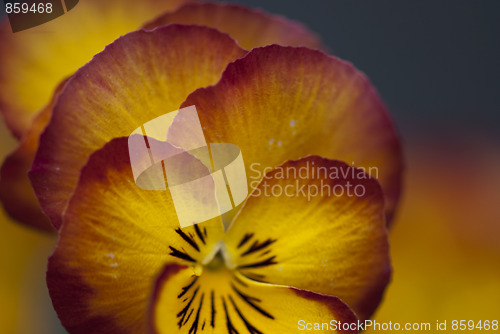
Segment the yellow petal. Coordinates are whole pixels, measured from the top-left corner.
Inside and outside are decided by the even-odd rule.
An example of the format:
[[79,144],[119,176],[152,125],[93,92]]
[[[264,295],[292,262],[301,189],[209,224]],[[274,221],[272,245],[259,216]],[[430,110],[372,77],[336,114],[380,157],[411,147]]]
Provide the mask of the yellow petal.
[[296,161],[290,161],[278,167],[267,175],[249,197],[226,234],[225,241],[230,263],[248,277],[261,281],[276,284],[284,284],[320,293],[337,296],[349,305],[363,319],[370,316],[379,303],[390,276],[390,262],[388,252],[387,232],[385,227],[382,192],[376,180],[368,178],[367,174],[342,162],[312,156]]
[[163,15],[144,26],[147,30],[161,25],[173,23],[203,25],[215,28],[223,32],[227,33],[237,41],[239,45],[248,50],[257,47],[275,44],[294,46],[305,46],[313,48],[320,48],[322,46],[317,36],[301,24],[283,17],[269,14],[260,10],[256,10],[233,4],[209,3],[189,3],[172,12]]
[[182,106],[196,105],[208,142],[230,142],[240,147],[249,173],[260,174],[266,169],[275,167],[289,159],[297,159],[310,154],[341,160],[359,167],[378,168],[378,177],[386,197],[386,212],[390,221],[398,200],[401,184],[402,160],[400,144],[385,106],[366,77],[350,64],[317,51],[304,48],[281,47],[276,45],[252,50],[247,56],[230,64],[219,82],[214,86],[196,90]]
[[76,184],[80,170],[87,160],[90,154],[114,137],[127,136],[146,122],[159,116],[177,109],[188,94],[197,88],[215,83],[228,63],[244,55],[245,51],[238,47],[230,37],[210,28],[192,26],[171,25],[151,31],[140,31],[131,33],[117,40],[76,73],[68,83],[56,103],[51,121],[40,140],[40,144],[30,177],[42,208],[56,227],[60,226],[60,217]]
[[53,304],[64,326],[72,333],[146,333],[146,311],[151,290],[156,278],[166,263],[174,262],[195,267],[211,254],[222,237],[223,229],[220,219],[215,219],[183,229],[179,229],[175,208],[169,192],[141,190],[134,182],[128,152],[127,138],[117,138],[91,156],[87,165],[83,168],[81,178],[66,212],[57,247],[49,262],[47,281]]
[[140,1],[130,0],[84,0],[66,14],[49,22],[21,32],[13,33],[6,20],[0,29],[0,93],[0,112],[4,115],[6,122],[15,135],[19,137],[25,130],[34,115],[49,101],[56,86],[66,77],[72,74],[106,46],[120,36],[137,29],[145,22],[165,11],[175,9],[186,0],[144,0]]
[[250,280],[236,273],[232,273],[223,268],[205,270],[200,276],[196,276],[190,268],[173,264],[166,266],[157,283],[151,311],[153,332],[160,334],[175,333],[280,333],[292,333],[299,332],[301,327],[307,324],[328,323],[317,333],[356,333],[357,331],[343,331],[331,330],[335,321],[343,323],[356,323],[356,317],[349,308],[336,297],[322,295],[289,287],[265,284]]

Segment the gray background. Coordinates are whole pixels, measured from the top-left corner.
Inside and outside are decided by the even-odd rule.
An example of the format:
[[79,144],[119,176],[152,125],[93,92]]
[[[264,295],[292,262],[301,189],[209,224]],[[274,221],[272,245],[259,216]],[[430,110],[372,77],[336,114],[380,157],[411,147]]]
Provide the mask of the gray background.
[[391,110],[400,131],[405,138],[419,136],[429,132],[467,135],[473,133],[489,137],[500,137],[498,129],[500,124],[499,87],[500,67],[498,63],[500,56],[500,1],[494,0],[311,0],[304,1],[259,0],[234,1],[299,20],[318,33],[335,55],[350,61],[358,68],[367,74]]

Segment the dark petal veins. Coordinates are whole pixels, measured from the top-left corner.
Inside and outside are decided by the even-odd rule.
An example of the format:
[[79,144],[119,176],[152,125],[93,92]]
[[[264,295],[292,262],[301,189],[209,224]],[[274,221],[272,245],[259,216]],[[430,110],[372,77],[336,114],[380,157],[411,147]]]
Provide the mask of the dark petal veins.
[[228,334],[239,334],[239,333],[234,327],[229,316],[227,306],[224,297],[221,297],[225,314],[226,314],[226,318],[227,324]]
[[169,255],[191,262],[196,262],[196,260],[194,259],[186,253],[178,250],[175,248],[171,246],[168,247],[171,249],[171,253],[169,253]]
[[256,302],[261,302],[261,300],[257,298],[252,297],[240,291],[233,285],[232,286],[233,290],[240,296],[242,300],[243,300],[249,305],[256,310],[261,314],[271,319],[275,318],[270,314],[257,305],[256,306]]
[[190,245],[197,251],[199,252],[200,250],[196,242],[192,236],[189,236],[184,233],[180,228],[177,228],[175,231]]
[[238,246],[238,248],[240,248],[249,240],[253,237],[253,234],[251,233],[247,234],[246,233],[240,242]]
[[211,292],[211,327],[214,328],[215,328],[215,317],[216,313],[215,302],[215,294],[213,290]]
[[244,316],[235,303],[232,297],[229,295],[228,297],[232,304],[235,310],[238,314],[245,324],[245,325],[251,334],[263,334],[263,333],[255,328]]
[[254,268],[258,268],[276,264],[279,263],[275,261],[276,256],[272,256],[266,259],[266,260],[253,263],[240,266],[238,266],[238,269]]
[[190,284],[182,288],[183,291],[178,295],[178,298],[180,298],[188,292],[191,287],[195,284],[199,277],[197,275]]
[[199,238],[202,242],[204,244],[205,244],[205,240],[203,235],[198,225],[199,224],[195,224],[194,226],[197,234]]
[[[204,288],[203,278],[196,277],[186,286],[182,288],[178,297],[182,296],[192,291],[192,287],[197,286],[189,297],[183,300],[182,305],[182,310],[177,313],[178,323],[179,330],[186,325],[189,329],[188,334],[194,334],[203,331],[208,324],[214,329],[217,325],[224,326],[224,323],[216,323],[217,305],[217,301],[222,302],[222,310],[226,320],[225,325],[229,334],[239,334],[241,330],[236,329],[235,325],[231,319],[231,313],[233,317],[237,314],[244,324],[247,330],[252,334],[264,334],[253,325],[246,314],[242,305],[249,305],[252,309],[257,311],[254,316],[259,314],[269,319],[276,319],[271,314],[260,305],[262,301],[258,298],[251,296],[251,290],[236,276],[232,276],[231,282],[228,282],[230,289],[228,294],[220,295],[217,290]],[[237,288],[236,284],[243,285],[243,288]],[[221,290],[227,291],[226,287],[221,286]],[[204,309],[204,302],[209,304]],[[209,295],[210,297],[204,298]]]
[[241,254],[241,256],[246,256],[248,255],[264,249],[266,248],[275,242],[276,242],[277,239],[268,239],[260,244],[258,240],[257,239],[247,251]]

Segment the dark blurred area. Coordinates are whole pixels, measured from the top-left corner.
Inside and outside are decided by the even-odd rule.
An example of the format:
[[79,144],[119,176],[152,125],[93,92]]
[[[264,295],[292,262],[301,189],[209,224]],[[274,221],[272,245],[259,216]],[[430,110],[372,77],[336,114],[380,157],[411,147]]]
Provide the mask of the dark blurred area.
[[498,96],[500,69],[498,61],[500,57],[500,21],[498,17],[500,10],[500,0],[453,0],[439,1],[425,0],[417,1],[383,0],[378,1],[362,0],[336,0],[332,1],[316,0],[302,1],[264,0],[242,0],[237,2],[283,15],[302,22],[318,33],[334,54],[349,61],[367,74],[390,108],[400,131],[407,138],[422,134],[420,129],[436,132],[470,131],[490,137],[499,137],[500,111]]

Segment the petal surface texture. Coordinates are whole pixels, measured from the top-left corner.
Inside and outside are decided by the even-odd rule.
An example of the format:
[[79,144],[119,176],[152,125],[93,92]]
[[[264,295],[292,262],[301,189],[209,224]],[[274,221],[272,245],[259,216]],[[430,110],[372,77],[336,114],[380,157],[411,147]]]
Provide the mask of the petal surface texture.
[[145,25],[145,29],[151,29],[161,25],[173,23],[203,25],[215,28],[230,35],[237,41],[239,45],[248,50],[258,47],[273,44],[292,46],[304,46],[312,48],[320,48],[322,46],[317,36],[300,23],[285,18],[281,16],[269,14],[260,10],[247,8],[239,5],[215,3],[188,3],[175,11],[167,13],[152,21]]
[[[308,323],[324,323],[333,320],[350,323],[357,321],[351,310],[336,297],[321,295],[306,291],[288,287],[265,284],[250,280],[240,275],[227,271],[223,273],[220,268],[214,272],[207,270],[199,276],[194,275],[191,269],[174,264],[166,267],[157,284],[152,312],[153,333],[221,333],[297,333],[301,319]],[[335,331],[325,327],[317,333],[356,333],[356,331]]]
[[277,166],[288,160],[293,160],[312,154],[344,161],[355,166],[370,169],[372,175],[378,178],[386,196],[386,211],[390,222],[398,200],[401,186],[402,160],[400,143],[385,106],[372,86],[365,76],[348,63],[314,50],[273,45],[252,50],[248,55],[229,65],[219,82],[214,86],[200,89],[192,93],[183,105],[196,105],[208,142],[229,142],[241,148],[249,179],[262,177],[264,171]]
[[287,285],[324,294],[337,296],[353,309],[361,319],[368,318],[378,305],[389,279],[391,271],[384,214],[382,192],[376,180],[367,178],[367,174],[342,162],[312,156],[296,161],[289,161],[269,173],[249,197],[226,234],[225,243],[229,263],[247,277],[263,282]]
[[148,324],[146,315],[152,290],[157,277],[167,263],[177,263],[185,265],[194,265],[203,261],[217,245],[224,234],[221,219],[215,219],[180,230],[173,202],[169,192],[141,190],[134,182],[128,154],[127,138],[117,138],[92,155],[83,170],[81,178],[66,212],[57,247],[49,261],[47,281],[54,307],[66,329],[71,333],[146,333]]
[[106,46],[120,36],[137,29],[145,22],[168,10],[174,10],[186,0],[145,0],[141,1],[127,0],[85,0],[80,2],[72,10],[58,18],[46,23],[24,31],[13,33],[6,19],[0,29],[0,41],[2,46],[0,50],[0,110],[12,132],[18,137],[24,132],[35,114],[49,101],[56,86],[66,77],[72,74]]
[[48,215],[55,227],[59,227],[61,223],[61,215],[77,181],[79,172],[91,153],[113,138],[130,135],[136,128],[159,116],[178,109],[188,94],[197,88],[216,83],[227,64],[246,54],[229,36],[207,27],[170,25],[151,31],[139,31],[131,33],[117,40],[76,73],[69,81],[54,108],[53,116],[50,123],[40,140],[40,144],[30,176],[35,190],[43,210]]

